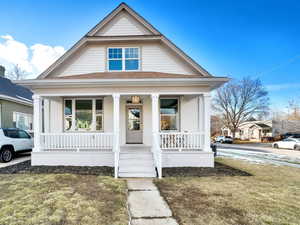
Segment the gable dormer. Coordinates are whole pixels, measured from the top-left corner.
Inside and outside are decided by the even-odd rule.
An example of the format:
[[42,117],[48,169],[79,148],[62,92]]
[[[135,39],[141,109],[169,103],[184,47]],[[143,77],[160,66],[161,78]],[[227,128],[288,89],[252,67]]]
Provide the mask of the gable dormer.
[[44,72],[37,79],[82,75],[91,73],[124,72],[132,71],[139,72],[156,72],[176,74],[189,75],[212,76],[163,35],[141,16],[124,3],[122,3],[106,17],[92,29],[67,52]]

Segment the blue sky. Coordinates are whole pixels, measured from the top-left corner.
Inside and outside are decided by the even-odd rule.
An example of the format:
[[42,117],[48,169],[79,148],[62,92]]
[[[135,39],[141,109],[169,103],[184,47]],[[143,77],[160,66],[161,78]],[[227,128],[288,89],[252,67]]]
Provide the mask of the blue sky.
[[[284,107],[289,98],[300,98],[300,2],[288,0],[283,1],[269,0],[235,1],[226,0],[222,1],[188,1],[165,0],[161,1],[129,0],[125,2],[139,13],[201,65],[214,75],[238,78],[245,76],[259,77],[269,90],[272,106],[278,108]],[[1,2],[0,27],[0,36],[7,35],[29,47],[38,44],[45,46],[58,46],[68,49],[89,30],[121,2],[109,0],[61,1],[11,0]],[[30,50],[28,58],[33,54]],[[2,39],[2,43],[6,40]]]

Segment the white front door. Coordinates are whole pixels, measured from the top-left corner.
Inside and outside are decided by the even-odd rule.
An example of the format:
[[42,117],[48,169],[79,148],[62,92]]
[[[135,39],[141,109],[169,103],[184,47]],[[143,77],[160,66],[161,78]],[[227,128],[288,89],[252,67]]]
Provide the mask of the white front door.
[[127,119],[126,120],[127,124],[126,135],[126,143],[129,144],[139,144],[143,143],[143,125],[142,106],[140,105],[131,105],[126,107],[126,115]]

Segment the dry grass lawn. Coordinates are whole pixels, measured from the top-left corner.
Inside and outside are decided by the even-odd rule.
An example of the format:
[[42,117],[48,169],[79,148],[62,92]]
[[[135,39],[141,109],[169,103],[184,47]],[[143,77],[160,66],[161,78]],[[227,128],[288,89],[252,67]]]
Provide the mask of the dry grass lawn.
[[121,180],[116,180],[110,177],[87,175],[61,174],[19,174],[15,175],[0,175],[0,224],[3,225],[123,225],[128,224],[128,218],[126,208],[126,183]]
[[263,224],[282,225],[300,225],[300,169],[290,167],[252,164],[242,161],[230,159],[218,159],[217,161],[245,171],[254,175],[252,176],[244,176],[222,177],[215,176],[209,177],[181,177],[167,178],[160,180],[155,180],[162,194],[169,204],[176,218],[181,225],[259,225]]

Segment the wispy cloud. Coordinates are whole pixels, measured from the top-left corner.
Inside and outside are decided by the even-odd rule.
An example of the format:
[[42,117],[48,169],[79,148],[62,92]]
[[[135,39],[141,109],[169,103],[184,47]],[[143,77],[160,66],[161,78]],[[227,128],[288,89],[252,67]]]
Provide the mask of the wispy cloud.
[[12,36],[8,35],[2,35],[0,38],[0,64],[4,65],[8,70],[13,66],[11,65],[17,64],[25,71],[30,75],[26,78],[34,78],[54,62],[58,58],[62,55],[65,51],[64,47],[60,46],[52,46],[41,44],[35,44],[31,46],[27,46],[25,43],[15,40]]
[[274,84],[266,85],[267,90],[270,91],[278,91],[290,89],[299,89],[300,87],[300,83],[285,83],[281,84]]

